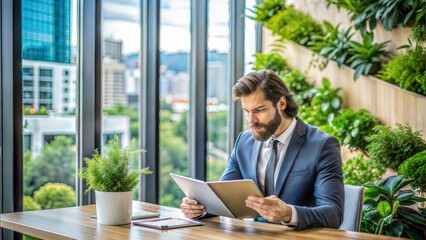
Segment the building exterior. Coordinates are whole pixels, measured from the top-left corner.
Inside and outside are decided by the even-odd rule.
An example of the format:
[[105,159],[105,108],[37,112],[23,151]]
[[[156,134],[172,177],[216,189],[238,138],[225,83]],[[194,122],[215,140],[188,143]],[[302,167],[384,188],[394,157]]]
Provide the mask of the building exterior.
[[71,49],[70,0],[22,0],[22,53],[23,59],[43,61],[63,63],[71,63]]
[[120,104],[124,106],[128,106],[127,99],[126,89],[125,82],[125,72],[126,68],[124,64],[114,60],[108,58],[104,58],[102,66],[103,70],[102,80],[103,78],[102,87],[102,104],[103,108],[112,108],[116,105]]
[[38,111],[44,107],[44,108],[58,114],[65,114],[75,109],[76,105],[76,66],[71,64],[52,62],[47,62],[27,60],[23,60],[23,84],[23,107],[28,108],[32,108]]
[[[64,135],[69,137],[75,140],[76,124],[75,116],[47,116],[24,116],[23,120],[25,125],[23,132],[23,147],[24,151],[30,150],[35,156],[42,152],[45,143],[49,143],[53,140],[55,136]],[[128,116],[104,116],[102,119],[102,138],[103,144],[105,144],[114,137],[114,134],[118,135],[120,144],[122,147],[129,146],[130,142],[130,120]]]

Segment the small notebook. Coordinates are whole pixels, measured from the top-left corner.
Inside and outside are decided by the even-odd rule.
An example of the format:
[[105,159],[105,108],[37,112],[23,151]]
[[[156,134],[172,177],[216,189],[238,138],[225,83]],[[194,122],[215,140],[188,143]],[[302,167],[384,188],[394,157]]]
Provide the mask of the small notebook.
[[150,220],[141,220],[133,221],[132,224],[133,225],[148,227],[158,229],[164,230],[178,228],[195,226],[199,226],[204,225],[204,223],[196,221],[189,220],[177,218],[167,217],[169,218],[162,218]]

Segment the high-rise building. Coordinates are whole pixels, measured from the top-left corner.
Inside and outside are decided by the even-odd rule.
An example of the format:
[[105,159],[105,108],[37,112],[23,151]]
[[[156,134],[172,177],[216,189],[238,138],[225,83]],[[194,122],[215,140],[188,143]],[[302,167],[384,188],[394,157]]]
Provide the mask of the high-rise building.
[[115,60],[120,63],[123,62],[122,48],[122,44],[123,44],[121,40],[117,40],[109,38],[107,38],[103,40],[103,44],[102,51],[103,52],[102,57],[105,58],[109,58]]
[[23,59],[64,63],[71,63],[71,49],[70,0],[22,0],[22,53]]

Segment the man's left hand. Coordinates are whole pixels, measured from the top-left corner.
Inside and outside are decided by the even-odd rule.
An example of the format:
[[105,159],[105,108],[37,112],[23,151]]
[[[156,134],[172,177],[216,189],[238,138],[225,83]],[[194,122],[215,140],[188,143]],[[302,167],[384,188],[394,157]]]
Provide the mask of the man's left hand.
[[286,223],[290,222],[292,213],[291,207],[287,204],[277,197],[273,195],[266,197],[258,197],[250,196],[246,201],[246,206],[254,210],[260,214],[263,218],[271,222],[282,222]]

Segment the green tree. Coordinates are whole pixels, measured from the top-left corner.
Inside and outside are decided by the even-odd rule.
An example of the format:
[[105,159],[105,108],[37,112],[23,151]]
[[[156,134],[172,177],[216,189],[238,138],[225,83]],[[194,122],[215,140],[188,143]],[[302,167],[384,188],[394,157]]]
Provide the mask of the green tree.
[[50,144],[45,143],[42,153],[34,158],[31,158],[31,154],[27,152],[24,155],[24,195],[32,195],[34,191],[49,182],[57,182],[64,183],[73,187],[75,183],[75,146],[72,139],[66,136],[56,136]]
[[34,193],[34,199],[41,205],[43,209],[49,209],[67,207],[75,206],[76,202],[75,201],[76,199],[75,192],[72,187],[62,183],[47,183]]
[[176,184],[169,175],[170,172],[185,175],[187,174],[187,169],[188,147],[186,138],[177,135],[175,130],[177,125],[181,124],[186,126],[186,123],[178,122],[176,123],[172,121],[172,112],[165,110],[160,110],[160,157],[161,161],[160,178],[160,204],[169,206],[178,207],[184,195]]
[[109,109],[103,109],[103,114],[106,115],[124,115],[129,117],[130,121],[130,125],[131,139],[138,139],[138,131],[139,127],[138,122],[138,109],[135,107],[130,107],[132,106],[127,107],[121,104],[116,104],[113,108]]
[[31,196],[24,195],[23,198],[23,207],[24,211],[40,210],[41,209],[41,205],[36,202]]

